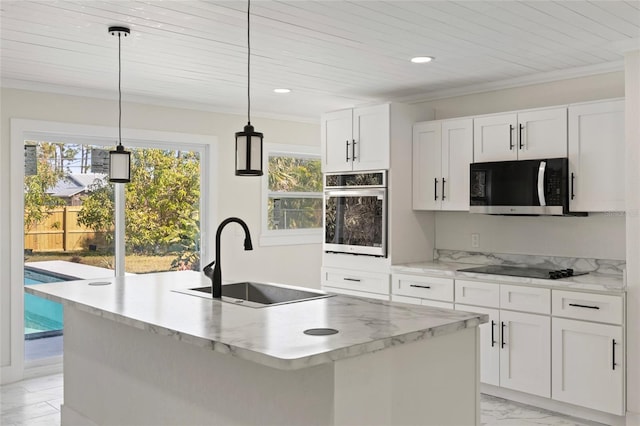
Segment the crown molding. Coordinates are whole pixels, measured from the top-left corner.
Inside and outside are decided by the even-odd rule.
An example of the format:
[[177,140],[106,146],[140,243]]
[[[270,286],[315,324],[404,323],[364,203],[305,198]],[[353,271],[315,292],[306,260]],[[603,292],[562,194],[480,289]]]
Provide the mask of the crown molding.
[[[109,100],[117,100],[117,94],[112,91],[107,91],[96,89],[90,89],[13,79],[2,79],[0,82],[0,87],[8,89],[14,89],[91,98]],[[202,103],[164,98],[131,94],[123,94],[123,102],[175,108],[222,114],[246,116],[246,109],[216,106]],[[319,123],[321,117],[298,116],[251,110],[252,117],[258,117],[268,119],[317,124]]]
[[624,71],[624,60],[609,62],[590,66],[559,70],[545,73],[541,73],[505,80],[493,82],[470,85],[458,88],[448,89],[423,93],[418,95],[412,95],[394,99],[394,101],[412,104],[481,93],[526,86],[594,75]]

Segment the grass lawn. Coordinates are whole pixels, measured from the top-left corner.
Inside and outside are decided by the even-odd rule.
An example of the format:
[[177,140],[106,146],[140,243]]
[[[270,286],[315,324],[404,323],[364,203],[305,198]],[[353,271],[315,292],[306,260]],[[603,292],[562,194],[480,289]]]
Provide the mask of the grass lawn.
[[[50,252],[36,253],[25,254],[25,263],[44,261],[60,260],[78,263],[105,268],[113,269],[114,262],[114,258],[112,254],[108,254],[93,252]],[[171,270],[171,262],[176,258],[177,254],[151,256],[145,255],[127,255],[125,259],[125,272],[136,273],[162,272]]]

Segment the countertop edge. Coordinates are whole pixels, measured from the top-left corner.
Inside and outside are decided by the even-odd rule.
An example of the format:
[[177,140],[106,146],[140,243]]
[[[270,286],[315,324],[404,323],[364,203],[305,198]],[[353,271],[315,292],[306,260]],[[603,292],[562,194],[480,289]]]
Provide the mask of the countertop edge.
[[84,312],[155,334],[170,337],[183,342],[220,353],[225,354],[280,370],[296,370],[315,366],[378,351],[395,346],[437,337],[480,325],[488,321],[488,315],[478,313],[476,317],[461,319],[451,323],[432,327],[426,330],[414,331],[399,335],[379,339],[371,342],[361,343],[300,358],[281,358],[216,341],[171,329],[142,320],[107,311],[37,290],[37,285],[24,287],[27,293],[69,306]]

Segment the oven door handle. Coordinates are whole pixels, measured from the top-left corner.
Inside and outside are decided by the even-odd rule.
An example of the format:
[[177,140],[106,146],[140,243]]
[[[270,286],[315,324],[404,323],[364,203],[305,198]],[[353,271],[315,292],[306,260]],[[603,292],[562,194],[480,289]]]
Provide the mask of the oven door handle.
[[355,189],[339,190],[324,191],[325,197],[350,197],[369,196],[386,197],[386,188],[368,188],[366,189],[361,189],[353,190]]
[[546,206],[546,203],[544,191],[545,176],[546,166],[546,161],[540,161],[538,172],[537,188],[540,206]]

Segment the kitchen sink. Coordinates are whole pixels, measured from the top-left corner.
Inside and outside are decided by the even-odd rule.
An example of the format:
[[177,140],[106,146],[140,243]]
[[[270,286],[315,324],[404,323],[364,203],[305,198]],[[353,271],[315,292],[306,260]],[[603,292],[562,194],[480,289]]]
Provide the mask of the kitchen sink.
[[[251,282],[240,282],[230,284],[222,285],[222,301],[248,307],[259,308],[319,299],[333,296],[334,295],[319,291],[279,285]],[[174,291],[206,298],[211,298],[211,286],[207,286]]]

